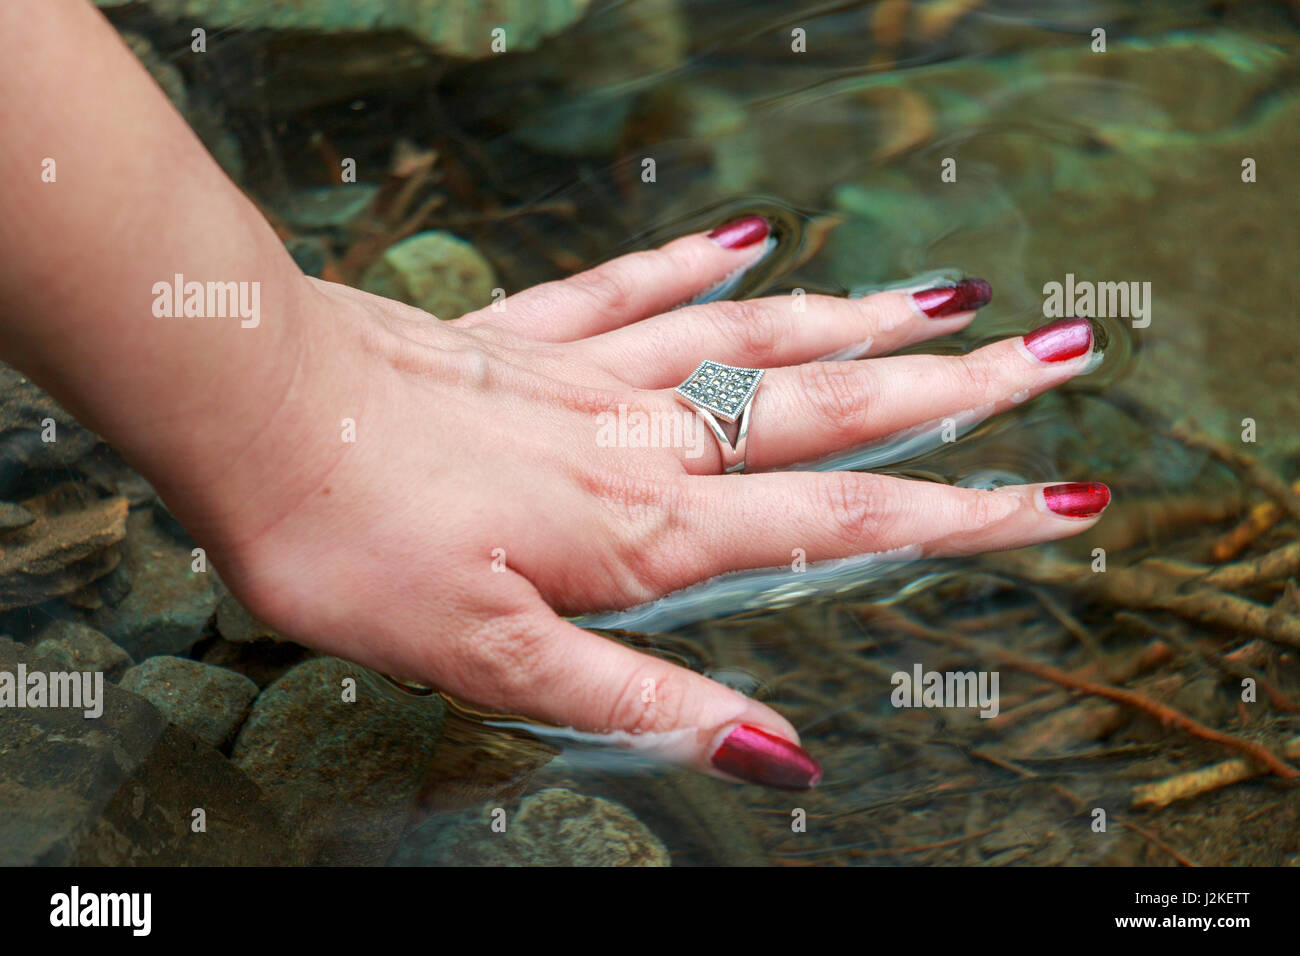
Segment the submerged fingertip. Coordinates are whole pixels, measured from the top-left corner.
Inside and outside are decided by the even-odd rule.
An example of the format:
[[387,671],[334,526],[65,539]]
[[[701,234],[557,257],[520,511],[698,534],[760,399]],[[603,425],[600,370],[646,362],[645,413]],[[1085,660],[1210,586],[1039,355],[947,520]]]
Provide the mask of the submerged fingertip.
[[1065,318],[1047,324],[1024,335],[1021,340],[1026,350],[1038,361],[1051,364],[1075,359],[1091,351],[1093,343],[1092,324],[1085,318]]
[[752,724],[740,724],[729,730],[710,758],[711,765],[718,771],[738,779],[776,789],[791,790],[805,790],[816,786],[824,776],[821,765],[802,747],[772,732]]
[[1110,503],[1111,495],[1108,485],[1098,482],[1073,482],[1051,485],[1042,489],[1041,496],[1046,508],[1056,515],[1073,518],[1092,518],[1101,514]]
[[734,250],[750,247],[767,238],[772,230],[767,218],[757,215],[746,215],[730,221],[710,231],[706,237],[725,249]]
[[986,280],[978,278],[965,278],[954,284],[922,290],[912,294],[912,301],[927,318],[938,319],[946,318],[963,312],[974,311],[984,307],[992,301],[992,287]]

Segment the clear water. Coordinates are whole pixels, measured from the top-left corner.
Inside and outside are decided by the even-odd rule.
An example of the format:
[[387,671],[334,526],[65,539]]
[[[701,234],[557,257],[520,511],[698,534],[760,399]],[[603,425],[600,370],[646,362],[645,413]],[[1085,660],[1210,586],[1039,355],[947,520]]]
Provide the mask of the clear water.
[[[1300,798],[1265,777],[1154,812],[1130,808],[1132,786],[1233,756],[1114,704],[1066,697],[1004,662],[918,637],[913,624],[1003,648],[1065,670],[1131,664],[1156,637],[1176,644],[1173,660],[1116,681],[1232,733],[1275,743],[1298,732],[1294,713],[1237,706],[1238,682],[1187,647],[1227,654],[1251,636],[1089,589],[1088,580],[1043,581],[1040,571],[1056,558],[1087,562],[1104,547],[1112,574],[1148,558],[1209,563],[1209,549],[1260,496],[1204,451],[1176,441],[1158,422],[1187,417],[1295,481],[1298,461],[1296,152],[1300,142],[1300,35],[1291,4],[1057,2],[730,3],[685,0],[599,4],[580,24],[537,52],[440,66],[414,65],[393,49],[367,67],[366,51],[233,29],[215,32],[205,66],[194,68],[174,27],[120,13],[186,74],[191,98],[237,144],[239,184],[303,236],[329,237],[332,252],[354,239],[330,182],[336,156],[358,156],[361,170],[384,168],[399,139],[437,152],[437,178],[422,195],[443,197],[423,223],[471,240],[512,290],[751,211],[775,220],[782,243],[736,294],[860,293],[937,274],[986,277],[996,298],[964,335],[926,348],[959,351],[1042,324],[1046,282],[1150,282],[1149,316],[1097,316],[1105,359],[1091,375],[968,430],[955,444],[919,439],[838,463],[954,483],[1094,479],[1111,485],[1116,505],[1088,537],[1023,553],[1021,566],[994,559],[856,564],[791,586],[788,574],[722,580],[670,603],[593,623],[648,633],[633,640],[764,698],[790,718],[827,771],[818,791],[792,795],[721,783],[542,734],[545,744],[476,716],[456,716],[450,733],[480,747],[474,768],[440,811],[504,802],[493,781],[541,763],[522,789],[562,786],[624,803],[667,845],[675,864],[1174,863],[1162,842],[1203,863],[1300,862]],[[999,670],[1003,717],[891,706],[891,674],[923,670]],[[1300,671],[1276,644],[1262,667],[1286,694],[1296,693]],[[1253,545],[1257,554],[1295,537],[1283,522]],[[1090,827],[1096,806],[1113,817],[1106,834]],[[1278,598],[1281,583],[1245,595],[1267,604]],[[318,197],[317,225],[299,207],[309,194]],[[1257,442],[1242,444],[1243,418],[1257,423]],[[806,31],[806,53],[791,50],[794,30]],[[956,160],[956,182],[942,180],[945,159]],[[1106,52],[1093,52],[1095,28],[1105,29]],[[646,158],[655,160],[656,181],[641,181]],[[1257,181],[1243,182],[1244,160],[1253,160]]]

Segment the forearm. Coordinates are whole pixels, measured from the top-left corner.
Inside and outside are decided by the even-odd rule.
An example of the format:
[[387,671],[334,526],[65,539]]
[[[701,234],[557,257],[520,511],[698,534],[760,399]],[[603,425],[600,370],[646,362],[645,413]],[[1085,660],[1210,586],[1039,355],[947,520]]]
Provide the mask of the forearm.
[[[275,397],[289,393],[305,344],[311,290],[269,225],[225,175],[103,17],[85,0],[10,0],[0,6],[0,303],[0,357],[26,372],[155,481],[180,492],[221,479],[223,463],[233,460],[276,411]],[[242,315],[238,295],[225,305],[226,318],[206,315],[185,317],[185,303],[162,293],[179,275],[187,282],[235,283],[245,295]]]

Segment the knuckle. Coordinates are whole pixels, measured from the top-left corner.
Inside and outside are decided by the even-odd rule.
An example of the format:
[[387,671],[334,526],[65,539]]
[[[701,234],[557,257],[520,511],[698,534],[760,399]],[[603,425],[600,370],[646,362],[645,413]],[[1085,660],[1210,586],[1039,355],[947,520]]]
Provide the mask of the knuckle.
[[633,297],[634,289],[626,271],[606,266],[589,270],[570,277],[565,283],[571,290],[575,290],[588,298],[597,310],[619,313],[626,310]]
[[847,472],[831,475],[821,486],[821,505],[823,513],[827,515],[834,533],[847,544],[859,548],[867,541],[880,535],[883,528],[893,519],[896,512],[892,495],[885,491],[883,484],[871,476]]
[[678,548],[690,506],[686,492],[680,480],[656,479],[627,472],[602,471],[585,474],[582,485],[606,508],[609,518],[606,523],[613,542],[615,560],[607,570],[619,569],[623,574],[620,591],[639,603],[653,599],[676,587],[681,568],[692,566]]
[[508,329],[488,324],[480,324],[472,327],[463,327],[458,329],[469,341],[480,344],[492,349],[507,349],[525,347],[534,347],[543,343],[533,343]]
[[464,388],[482,392],[492,389],[496,383],[497,375],[494,366],[494,357],[485,349],[471,344],[464,347],[443,351],[439,356],[443,365],[442,372],[447,380]]
[[710,314],[720,335],[736,348],[736,353],[749,363],[762,367],[772,365],[782,348],[784,327],[772,310],[752,300],[738,300],[718,303],[710,307]]
[[598,499],[605,506],[615,512],[614,516],[624,523],[635,524],[645,520],[660,521],[676,507],[682,505],[683,492],[678,482],[669,478],[653,477],[627,470],[587,469],[582,472],[580,480],[584,489]]
[[531,615],[494,616],[469,634],[470,639],[463,643],[467,660],[464,665],[465,673],[472,675],[476,693],[486,704],[500,704],[528,700],[531,693],[536,690],[542,656],[543,630]]
[[869,379],[860,367],[851,362],[815,362],[798,367],[797,384],[801,392],[797,398],[807,404],[820,421],[820,426],[843,445],[858,440],[865,432],[867,410],[872,404],[869,400]]
[[681,276],[699,276],[707,273],[709,257],[701,246],[690,237],[683,237],[659,248],[632,254],[634,256],[644,256],[646,264],[653,264],[657,273]]
[[548,380],[540,384],[549,398],[568,410],[587,416],[595,416],[615,410],[621,405],[625,405],[631,410],[639,408],[634,397],[614,391],[581,385],[574,385]]
[[965,519],[959,523],[968,525],[972,530],[981,530],[995,525],[1004,520],[1017,506],[1017,501],[1013,497],[998,494],[991,490],[974,491],[974,498],[966,502]]
[[623,572],[621,592],[632,597],[635,603],[645,603],[660,597],[673,589],[672,563],[667,558],[667,550],[657,543],[645,543],[638,545],[630,545],[620,549],[619,565]]
[[863,327],[879,335],[891,333],[914,320],[915,314],[908,294],[896,292],[880,292],[857,299],[848,300],[856,313],[856,317]]
[[985,356],[974,353],[957,358],[954,374],[958,377],[958,384],[961,390],[980,400],[1002,391],[1002,376],[1000,367]]
[[686,683],[667,666],[650,660],[630,673],[619,695],[611,702],[607,720],[609,728],[637,734],[665,731],[677,727],[685,711]]
[[[635,325],[635,333],[639,340],[647,358],[646,367],[657,369],[671,366],[680,355],[682,347],[680,327],[673,322],[647,321]],[[622,353],[617,352],[610,363],[615,373],[626,372],[625,363]]]

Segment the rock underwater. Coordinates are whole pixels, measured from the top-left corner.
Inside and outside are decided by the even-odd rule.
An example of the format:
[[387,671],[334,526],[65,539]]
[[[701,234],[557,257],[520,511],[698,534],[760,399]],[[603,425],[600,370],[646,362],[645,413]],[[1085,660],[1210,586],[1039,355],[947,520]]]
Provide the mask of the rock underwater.
[[[288,843],[251,780],[223,756],[172,725],[144,698],[102,682],[102,715],[89,719],[81,709],[47,706],[0,711],[0,865],[250,865],[292,862]],[[0,673],[18,673],[20,665],[30,672],[57,667],[18,644],[0,637]]]

